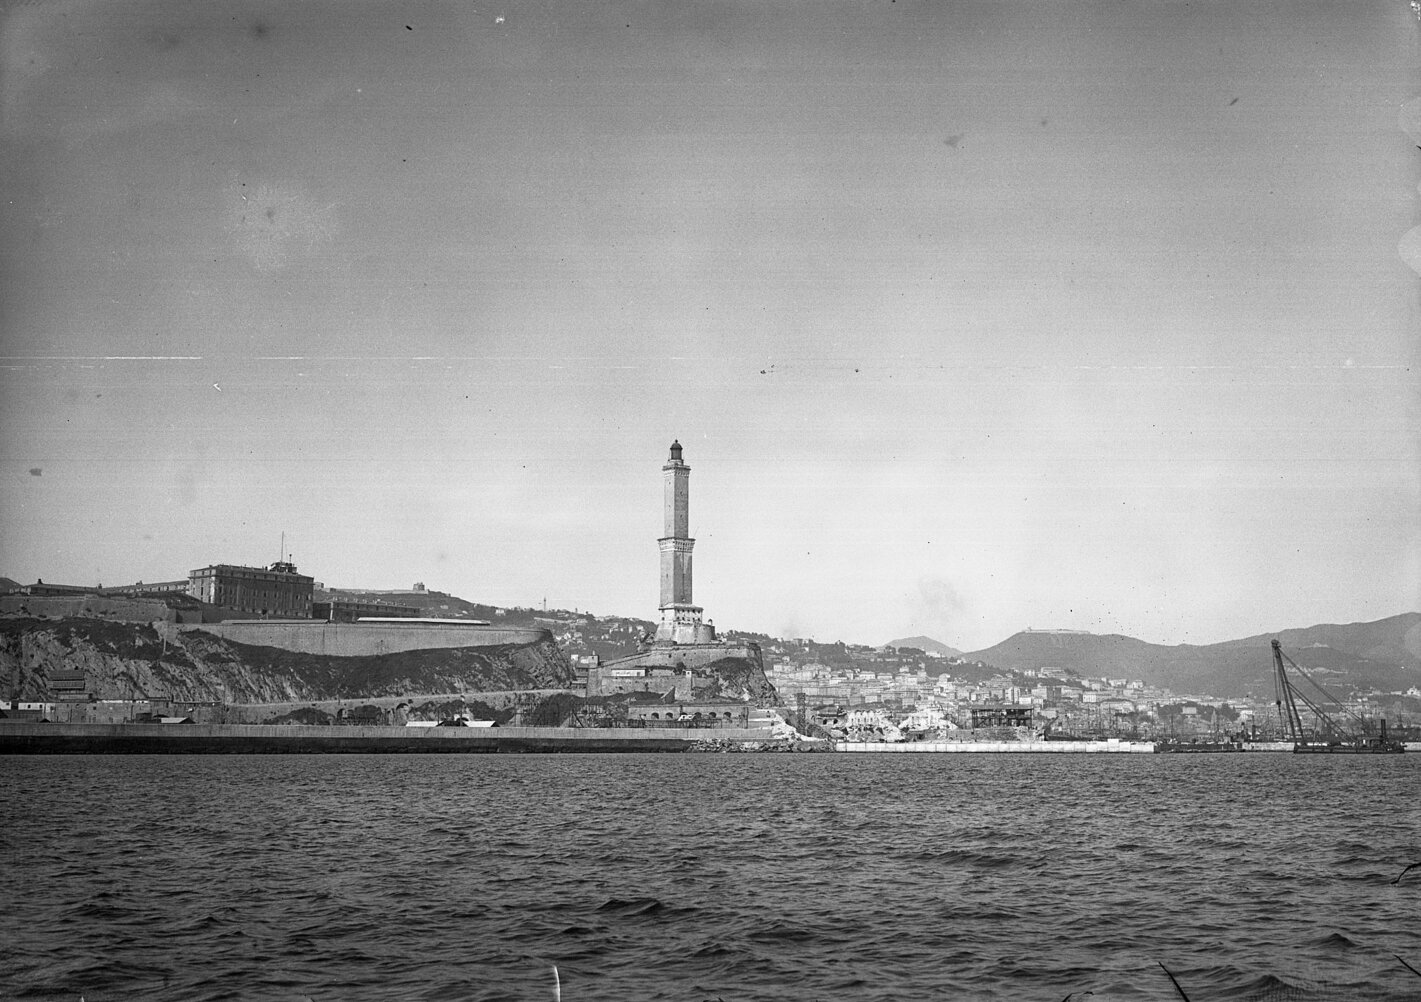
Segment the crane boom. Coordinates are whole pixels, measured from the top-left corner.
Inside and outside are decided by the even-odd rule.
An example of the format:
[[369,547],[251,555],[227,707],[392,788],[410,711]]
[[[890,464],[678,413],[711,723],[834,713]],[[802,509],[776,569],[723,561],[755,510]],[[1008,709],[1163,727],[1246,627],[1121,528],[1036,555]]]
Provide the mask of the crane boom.
[[1275,638],[1271,642],[1275,667],[1275,678],[1276,702],[1281,720],[1285,719],[1290,737],[1296,743],[1304,740],[1302,723],[1295,702],[1292,687],[1285,672],[1280,642]]
[[[1353,752],[1394,753],[1406,750],[1401,742],[1387,739],[1385,719],[1381,721],[1380,738],[1367,734],[1366,722],[1359,719],[1360,729],[1355,732],[1343,727],[1326,712],[1320,704],[1294,686],[1284,666],[1285,660],[1324,697],[1344,713],[1349,713],[1346,706],[1326,691],[1282,651],[1279,640],[1271,640],[1275,673],[1276,701],[1281,719],[1285,719],[1296,752]],[[1305,730],[1297,704],[1301,699],[1323,730],[1320,736]]]

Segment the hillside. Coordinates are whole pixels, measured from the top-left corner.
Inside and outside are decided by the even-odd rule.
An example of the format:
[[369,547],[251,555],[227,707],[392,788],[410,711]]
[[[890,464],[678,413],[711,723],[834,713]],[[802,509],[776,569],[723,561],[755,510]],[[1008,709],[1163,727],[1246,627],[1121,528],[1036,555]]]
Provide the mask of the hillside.
[[311,655],[232,642],[203,632],[160,631],[152,625],[74,617],[51,621],[15,617],[0,620],[0,678],[23,700],[49,700],[57,697],[48,680],[55,672],[82,673],[88,691],[98,699],[157,697],[199,702],[265,703],[461,692],[497,691],[564,687],[571,683],[570,669],[554,641],[483,648],[421,650],[360,657]]
[[963,652],[934,639],[924,636],[916,636],[889,641],[885,646],[900,648],[904,647],[913,648],[945,657],[957,657],[962,656]]
[[[890,646],[914,648],[985,665],[984,675],[995,669],[1032,669],[1055,666],[1086,676],[1136,679],[1180,693],[1205,693],[1222,696],[1265,695],[1273,690],[1270,640],[1276,635],[1289,655],[1339,694],[1358,689],[1403,690],[1421,683],[1421,613],[1408,613],[1372,622],[1314,625],[1208,645],[1158,645],[1125,636],[1066,631],[1024,631],[988,648],[964,654],[926,635],[893,640]],[[636,652],[638,640],[655,627],[650,621],[566,610],[492,606],[432,590],[329,589],[316,597],[340,594],[414,607],[426,617],[486,620],[499,625],[549,629],[561,656],[596,654],[606,661]],[[380,666],[340,671],[344,678],[364,677],[373,685],[394,685],[402,679],[415,686],[450,684],[468,690],[500,680],[500,671],[487,665],[461,664],[444,671],[414,662]],[[332,692],[335,668],[295,665],[294,692]],[[841,645],[811,645],[815,657],[825,663],[851,662]],[[758,642],[768,652],[786,643],[773,637],[722,630],[722,638]],[[235,659],[243,664],[261,664],[273,671],[287,662],[269,655],[239,654]],[[236,692],[281,688],[274,676],[263,682],[253,675],[251,683],[239,683]],[[946,671],[965,679],[974,668],[934,664],[929,658],[928,669],[933,675]],[[10,674],[10,663],[0,651],[0,669]],[[4,623],[5,637],[16,631],[13,620]],[[56,657],[78,657],[60,649]]]
[[1199,691],[1223,696],[1262,695],[1272,690],[1272,659],[1270,641],[1276,636],[1285,650],[1300,666],[1319,670],[1319,679],[1338,693],[1373,687],[1390,691],[1421,684],[1421,613],[1409,613],[1369,623],[1327,624],[1288,630],[1209,645],[1156,645],[1125,636],[1056,631],[1023,631],[992,647],[964,655],[966,659],[1019,670],[1055,666],[1084,675],[1138,679],[1179,692]]

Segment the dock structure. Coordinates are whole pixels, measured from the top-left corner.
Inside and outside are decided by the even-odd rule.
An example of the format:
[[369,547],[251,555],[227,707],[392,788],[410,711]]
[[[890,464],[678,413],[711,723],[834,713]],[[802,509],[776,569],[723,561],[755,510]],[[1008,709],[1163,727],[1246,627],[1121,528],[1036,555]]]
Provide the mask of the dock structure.
[[930,741],[908,742],[837,742],[834,749],[839,752],[884,753],[1088,753],[1107,754],[1136,753],[1152,754],[1157,750],[1152,742],[1127,741],[1109,739],[1097,741]]
[[190,724],[68,724],[0,721],[0,754],[194,754],[461,753],[682,752],[711,735],[722,741],[764,741],[768,735],[763,729],[723,728],[714,730],[677,728],[435,727]]

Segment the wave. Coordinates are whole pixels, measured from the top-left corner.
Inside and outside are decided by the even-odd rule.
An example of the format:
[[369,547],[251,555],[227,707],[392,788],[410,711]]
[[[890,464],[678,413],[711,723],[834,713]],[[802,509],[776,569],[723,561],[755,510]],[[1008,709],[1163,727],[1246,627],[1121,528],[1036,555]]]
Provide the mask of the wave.
[[660,901],[654,898],[637,898],[633,899],[610,899],[596,908],[597,912],[609,912],[627,916],[641,916],[652,915],[662,911],[666,906]]
[[[1374,786],[1332,790],[1316,763],[1236,756],[1230,762],[1092,761],[900,762],[813,756],[756,759],[727,782],[726,760],[716,756],[451,759],[315,756],[270,762],[165,757],[143,762],[115,784],[113,761],[40,759],[4,763],[30,793],[23,812],[7,814],[7,965],[0,998],[180,1002],[238,998],[355,1002],[553,998],[549,963],[558,963],[569,1002],[794,998],[887,1002],[905,999],[1038,1000],[1177,997],[1155,958],[1166,962],[1195,1002],[1392,1002],[1421,995],[1392,952],[1421,967],[1421,931],[1414,928],[1417,876],[1378,892],[1402,868],[1369,843]],[[1287,798],[1260,796],[1259,773],[1284,771],[1295,789]],[[616,796],[610,765],[634,777],[637,807]],[[477,810],[449,791],[461,788],[508,809]],[[1251,805],[1223,826],[1214,816],[1224,802]]]

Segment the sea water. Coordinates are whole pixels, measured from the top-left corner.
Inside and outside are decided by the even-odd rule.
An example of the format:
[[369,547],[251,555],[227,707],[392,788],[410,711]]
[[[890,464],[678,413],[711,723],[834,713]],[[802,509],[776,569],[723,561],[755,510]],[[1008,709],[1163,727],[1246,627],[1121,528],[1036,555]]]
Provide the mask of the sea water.
[[1401,873],[1421,856],[1421,755],[1329,757],[1278,755],[573,755],[77,756],[0,757],[0,999],[111,1000],[673,1000],[1149,1000],[1421,1000],[1421,940],[1421,868]]

